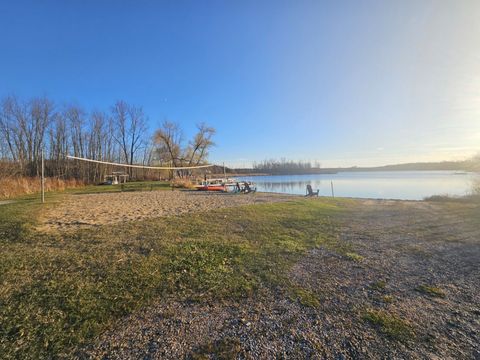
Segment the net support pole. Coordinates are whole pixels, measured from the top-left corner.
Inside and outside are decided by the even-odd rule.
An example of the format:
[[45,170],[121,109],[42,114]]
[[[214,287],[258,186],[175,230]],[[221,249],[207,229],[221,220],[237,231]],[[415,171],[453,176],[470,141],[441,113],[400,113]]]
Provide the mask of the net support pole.
[[44,151],[42,147],[41,156],[41,202],[44,203],[45,203],[45,186],[44,161]]

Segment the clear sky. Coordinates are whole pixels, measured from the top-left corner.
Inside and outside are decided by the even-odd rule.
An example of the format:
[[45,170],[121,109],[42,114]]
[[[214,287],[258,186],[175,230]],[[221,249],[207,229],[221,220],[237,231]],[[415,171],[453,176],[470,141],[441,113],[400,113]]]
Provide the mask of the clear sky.
[[181,1],[126,1],[78,0],[38,1],[0,0],[0,97],[13,93],[21,97],[47,95],[59,104],[75,102],[89,109],[106,109],[118,99],[144,106],[152,130],[164,119],[176,120],[191,134],[197,122],[205,121],[217,128],[217,146],[212,152],[212,160],[245,167],[255,160],[285,157],[289,159],[318,160],[325,166],[374,165],[403,162],[463,159],[480,151],[480,0],[470,0],[284,1]]

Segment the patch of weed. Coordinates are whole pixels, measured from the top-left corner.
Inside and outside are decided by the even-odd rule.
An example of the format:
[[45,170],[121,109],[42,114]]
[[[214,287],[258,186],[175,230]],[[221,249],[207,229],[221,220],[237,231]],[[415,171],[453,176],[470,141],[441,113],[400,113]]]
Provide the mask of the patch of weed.
[[190,355],[193,360],[204,360],[213,358],[218,359],[224,360],[235,359],[240,354],[241,350],[241,344],[239,340],[235,338],[226,338],[208,343],[202,346],[197,349]]
[[370,287],[375,290],[381,290],[385,289],[387,283],[384,281],[382,279],[371,284]]
[[309,290],[303,288],[297,287],[292,287],[291,290],[292,294],[291,298],[293,299],[291,300],[297,300],[303,305],[309,307],[316,308],[320,306],[320,301],[317,295],[313,292]]
[[356,253],[352,252],[346,252],[345,255],[348,259],[357,262],[362,262],[364,259],[364,257]]
[[438,287],[423,284],[418,286],[415,290],[419,292],[427,295],[432,297],[436,297],[443,298],[446,296],[444,291]]
[[363,315],[363,319],[374,325],[380,332],[391,338],[401,341],[406,341],[412,339],[414,335],[414,332],[411,325],[406,321],[402,319],[396,315],[390,313],[382,310],[366,309]]
[[385,295],[382,297],[382,301],[386,303],[392,303],[394,301],[394,297],[390,295]]

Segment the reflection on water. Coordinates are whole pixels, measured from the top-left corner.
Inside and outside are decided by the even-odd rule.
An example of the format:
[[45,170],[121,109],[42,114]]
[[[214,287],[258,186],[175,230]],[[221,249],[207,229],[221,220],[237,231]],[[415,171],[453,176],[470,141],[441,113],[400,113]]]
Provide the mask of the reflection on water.
[[297,194],[305,194],[307,184],[311,185],[315,192],[318,189],[321,196],[331,196],[331,182],[333,182],[335,196],[346,197],[375,198],[419,200],[432,195],[443,195],[462,196],[470,193],[473,183],[480,178],[479,174],[469,173],[458,174],[452,171],[395,171],[391,172],[343,172],[336,174],[265,176],[239,177],[238,180],[254,181],[258,191]]

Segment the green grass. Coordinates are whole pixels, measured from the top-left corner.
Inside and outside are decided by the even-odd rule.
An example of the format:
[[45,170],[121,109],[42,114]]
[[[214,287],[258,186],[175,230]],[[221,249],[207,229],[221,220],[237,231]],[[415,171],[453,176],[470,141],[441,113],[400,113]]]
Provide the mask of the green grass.
[[24,240],[29,236],[28,231],[34,223],[36,219],[44,208],[51,206],[58,200],[58,195],[50,193],[46,195],[47,204],[41,204],[40,197],[37,195],[29,195],[16,198],[13,202],[5,205],[0,205],[0,246],[5,243],[10,242],[16,242]]
[[117,192],[146,191],[159,190],[171,190],[171,183],[164,181],[140,181],[136,182],[128,182],[124,184],[112,185],[89,185],[85,187],[79,188],[68,189],[67,191],[68,193],[79,194],[108,193]]
[[[44,205],[32,198],[25,198],[18,202],[2,206],[0,214],[1,251],[0,256],[0,358],[35,358],[70,357],[76,349],[110,327],[116,320],[162,297],[173,296],[179,300],[186,299],[196,301],[245,297],[255,294],[264,287],[280,287],[291,293],[305,306],[317,306],[319,300],[313,293],[294,287],[287,279],[288,270],[307,250],[322,245],[342,252],[348,249],[332,236],[335,228],[332,216],[340,211],[339,200],[310,201],[306,200],[227,209],[206,213],[133,222],[64,234],[47,234],[34,231],[35,220]],[[52,206],[63,197],[49,193],[48,206]]]
[[316,308],[320,306],[320,300],[318,296],[313,292],[309,290],[299,287],[291,286],[290,291],[292,300],[298,300],[302,305],[314,308]]
[[370,287],[375,290],[384,290],[387,284],[385,281],[381,280],[380,280],[371,284]]
[[362,262],[364,259],[364,257],[354,252],[346,252],[345,255],[348,259],[357,262]]
[[393,339],[401,341],[407,341],[413,338],[415,334],[412,327],[409,322],[406,321],[395,315],[383,310],[366,309],[362,315],[363,319],[375,326],[380,332]]
[[445,298],[445,293],[441,288],[433,286],[423,284],[421,285],[420,285],[415,289],[419,292],[427,295],[433,297]]

